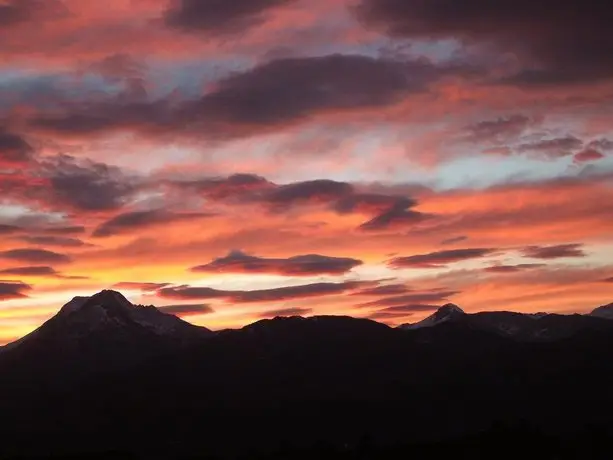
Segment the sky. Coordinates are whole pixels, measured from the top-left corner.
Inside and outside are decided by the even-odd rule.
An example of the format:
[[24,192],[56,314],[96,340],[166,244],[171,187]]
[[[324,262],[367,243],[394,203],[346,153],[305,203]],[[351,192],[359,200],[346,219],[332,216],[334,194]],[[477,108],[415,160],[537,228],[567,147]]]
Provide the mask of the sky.
[[464,0],[232,0],[0,0],[0,345],[34,330],[73,297],[112,287],[137,304],[150,304],[216,331],[279,315],[352,315],[396,325],[420,320],[444,303],[456,303],[466,311],[585,312],[613,300],[613,45],[611,4],[597,0]]

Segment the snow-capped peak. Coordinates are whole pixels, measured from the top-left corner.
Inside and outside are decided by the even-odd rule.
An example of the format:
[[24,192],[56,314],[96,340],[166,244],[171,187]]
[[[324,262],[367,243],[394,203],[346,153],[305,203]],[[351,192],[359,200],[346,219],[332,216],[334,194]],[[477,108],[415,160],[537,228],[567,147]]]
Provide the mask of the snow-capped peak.
[[153,307],[134,305],[119,292],[111,290],[104,290],[90,297],[76,297],[64,305],[54,320],[68,328],[77,330],[79,334],[87,333],[96,330],[111,328],[132,328],[136,327],[142,330],[146,330],[157,335],[165,335],[172,334],[181,329],[189,329],[195,327],[173,315],[164,313]]
[[591,316],[604,319],[609,319],[613,320],[613,303],[606,305],[597,308],[593,310],[590,314],[590,316]]
[[111,290],[104,290],[90,297],[76,297],[62,307],[59,313],[62,316],[68,315],[88,309],[97,307],[107,309],[124,309],[128,310],[134,308],[134,305],[125,298],[121,293]]
[[438,309],[434,314],[419,322],[400,326],[404,329],[416,329],[426,327],[431,327],[445,322],[452,321],[464,316],[465,312],[461,308],[454,304],[446,304]]

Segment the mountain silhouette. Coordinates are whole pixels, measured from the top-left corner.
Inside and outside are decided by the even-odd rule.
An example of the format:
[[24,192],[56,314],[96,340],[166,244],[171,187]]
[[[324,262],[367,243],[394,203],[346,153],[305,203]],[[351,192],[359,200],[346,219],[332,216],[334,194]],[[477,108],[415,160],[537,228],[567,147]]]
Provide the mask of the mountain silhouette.
[[[25,374],[46,379],[46,375],[55,375],[59,372],[64,373],[62,382],[94,372],[105,372],[111,369],[130,365],[190,344],[211,335],[211,330],[190,324],[173,315],[164,313],[152,306],[136,306],[129,302],[120,292],[105,290],[90,297],[76,297],[62,307],[58,313],[30,334],[0,349],[0,368],[7,369],[8,375]],[[51,385],[57,382],[47,379]]]
[[613,321],[589,315],[529,315],[507,312],[469,314],[452,305],[444,306],[418,328],[394,328],[366,319],[331,316],[276,318],[217,333],[190,325],[150,307],[133,306],[118,292],[104,291],[89,298],[74,299],[41,328],[0,352],[0,410],[3,416],[0,456],[119,451],[146,457],[177,458],[182,455],[234,455],[273,451],[281,445],[304,447],[323,442],[339,446],[357,446],[365,433],[380,445],[439,442],[479,433],[496,424],[528,424],[554,436],[569,436],[593,425],[613,430],[613,359]]

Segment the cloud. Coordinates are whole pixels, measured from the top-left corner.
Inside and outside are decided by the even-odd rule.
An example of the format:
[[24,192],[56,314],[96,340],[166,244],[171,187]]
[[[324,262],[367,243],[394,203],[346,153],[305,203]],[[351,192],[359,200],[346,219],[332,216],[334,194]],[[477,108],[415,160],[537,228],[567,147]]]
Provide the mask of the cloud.
[[121,282],[113,285],[112,288],[114,289],[137,290],[141,291],[146,292],[156,291],[169,285],[171,283],[158,283],[136,282]]
[[[33,156],[34,150],[30,144],[25,139],[19,135],[5,131],[0,126],[0,167],[17,167],[22,166],[29,162]],[[0,4],[0,25],[1,23],[2,7]]]
[[14,282],[0,281],[0,301],[22,298],[28,296],[24,293],[32,289],[31,286],[21,282]]
[[209,264],[193,267],[190,271],[208,273],[259,273],[276,274],[289,276],[339,275],[344,274],[363,263],[359,260],[350,258],[342,258],[317,255],[301,255],[288,258],[262,258],[249,255],[239,251],[233,251],[225,257],[215,259]]
[[56,0],[7,0],[0,5],[0,30],[6,28],[24,23],[30,22],[40,18],[45,18],[51,13],[57,14],[59,9],[62,5]]
[[544,246],[532,246],[525,248],[522,252],[523,256],[528,258],[545,259],[572,258],[586,257],[588,255],[584,252],[582,244],[560,244],[562,245]]
[[402,284],[388,284],[365,289],[354,292],[352,295],[361,296],[382,296],[404,294],[411,291],[406,285]]
[[516,265],[495,265],[488,267],[484,268],[485,272],[502,274],[522,272],[528,270],[532,270],[537,268],[541,268],[547,265],[543,264],[518,264]]
[[181,300],[196,299],[223,299],[232,303],[244,303],[273,302],[341,294],[353,291],[369,283],[366,282],[350,281],[346,281],[341,283],[318,283],[269,289],[246,291],[229,291],[219,290],[207,287],[196,287],[186,286],[168,287],[160,289],[158,292],[159,297]]
[[389,230],[393,231],[407,229],[432,217],[432,215],[416,211],[399,209],[391,209],[360,225],[359,229],[366,232],[388,231]]
[[221,299],[231,297],[231,291],[225,291],[207,287],[193,287],[185,285],[180,286],[166,287],[158,290],[158,297],[178,300],[201,299]]
[[229,77],[219,82],[215,90],[205,96],[191,108],[185,110],[185,118],[205,118],[215,122],[229,123],[245,127],[272,126],[298,121],[306,117],[320,112],[382,107],[390,105],[400,100],[407,94],[425,91],[429,84],[450,70],[439,68],[426,60],[400,61],[356,55],[335,54],[324,56],[280,59],[267,62],[252,69]]
[[311,180],[313,181],[298,182],[277,187],[264,195],[263,199],[274,211],[284,211],[297,204],[326,204],[337,201],[353,192],[353,186],[347,183],[328,180]]
[[71,262],[72,259],[66,255],[42,249],[35,249],[25,248],[23,249],[14,249],[0,252],[0,258],[1,258],[36,264],[41,263],[66,263]]
[[180,316],[202,315],[215,313],[214,309],[208,305],[204,304],[184,304],[182,305],[170,305],[159,307],[159,311],[160,310],[165,313]]
[[609,150],[613,150],[613,141],[609,139],[603,138],[601,139],[597,139],[590,142],[587,146],[589,148],[608,151]]
[[602,281],[608,283],[613,283],[613,277],[609,277],[611,278],[607,278]]
[[389,261],[389,266],[396,269],[409,268],[442,268],[449,264],[462,261],[487,257],[497,249],[489,248],[471,248],[469,249],[459,249],[439,251],[426,254],[395,258]]
[[353,212],[356,210],[376,210],[376,215],[368,221],[360,225],[359,230],[367,232],[393,231],[406,229],[434,216],[411,209],[417,205],[416,201],[408,197],[376,194],[358,194],[348,197],[344,200],[337,203],[336,208],[340,213]]
[[63,227],[50,227],[42,229],[41,228],[41,232],[48,234],[55,235],[67,235],[82,234],[86,232],[86,228],[83,226],[65,226]]
[[459,291],[454,291],[448,290],[446,291],[425,292],[406,294],[397,296],[385,297],[359,305],[360,308],[381,307],[392,307],[408,305],[422,304],[432,302],[446,302],[455,295],[459,294]]
[[576,150],[583,148],[583,141],[573,136],[542,140],[537,142],[521,144],[518,148],[518,152],[535,152],[544,154],[549,157],[553,158],[571,155]]
[[394,324],[396,320],[400,320],[404,318],[412,316],[412,313],[400,312],[377,311],[366,316],[366,318],[375,321],[382,321]]
[[487,0],[467,0],[459,4],[454,0],[443,0],[436,2],[426,2],[419,0],[361,0],[356,10],[358,17],[366,24],[397,38],[428,39],[457,39],[467,44],[494,45],[500,53],[508,52],[515,53],[523,67],[514,71],[506,81],[513,84],[528,85],[587,83],[611,77],[613,69],[613,39],[610,33],[610,24],[613,19],[613,8],[609,3],[598,0],[565,0],[562,5],[558,0],[548,0],[535,3],[529,0],[491,2]]
[[56,277],[60,274],[53,268],[49,266],[29,266],[27,267],[22,267],[12,268],[0,270],[0,274],[12,276],[29,276],[52,277]]
[[171,181],[169,185],[183,189],[194,191],[210,199],[216,200],[239,199],[243,197],[252,197],[263,191],[270,190],[278,186],[260,176],[252,174],[234,174],[227,177],[219,178],[207,178],[198,180],[186,181]]
[[410,60],[396,60],[358,55],[333,54],[322,56],[285,58],[267,61],[253,68],[231,74],[217,82],[201,98],[180,100],[168,99],[135,102],[128,98],[112,98],[88,104],[72,104],[64,110],[46,111],[31,116],[27,122],[33,129],[49,133],[84,136],[129,130],[138,132],[148,137],[173,135],[220,140],[238,139],[277,131],[281,127],[305,122],[315,115],[386,107],[397,103],[410,94],[425,93],[432,83],[447,75],[458,75],[468,71],[461,67],[440,67],[424,59]]
[[200,213],[177,213],[156,209],[158,210],[139,211],[127,212],[116,216],[98,226],[91,236],[98,237],[107,237],[143,229],[149,228],[163,224],[167,225],[172,223],[197,220],[204,218],[212,217],[212,214]]
[[13,234],[18,232],[21,230],[20,227],[12,225],[4,224],[0,224],[0,235],[4,235]]
[[239,33],[244,33],[246,29],[259,25],[265,20],[265,12],[291,3],[296,0],[234,0],[230,2],[211,0],[179,0],[178,4],[167,11],[165,18],[167,25],[184,30],[205,32],[209,34],[220,35]]
[[446,239],[442,241],[441,242],[442,245],[450,245],[458,243],[465,241],[469,239],[469,237],[464,235],[460,235],[462,236],[453,237]]
[[57,236],[49,235],[51,236],[25,236],[19,237],[20,240],[31,244],[42,245],[46,246],[67,247],[82,247],[88,244],[76,238]]
[[466,134],[466,140],[476,143],[490,142],[501,143],[511,140],[518,137],[522,134],[531,126],[535,124],[535,120],[523,115],[516,114],[511,116],[503,117],[493,120],[487,120],[469,126],[465,128]]
[[264,319],[279,317],[283,317],[304,316],[309,315],[314,311],[309,308],[287,308],[285,309],[281,309],[264,312],[258,315],[261,318],[266,318]]
[[54,201],[71,206],[76,209],[88,211],[97,211],[120,209],[137,190],[132,178],[126,177],[120,169],[106,164],[83,159],[79,159],[66,155],[60,155],[42,162],[43,173],[48,179],[50,188],[54,195]]
[[385,313],[402,314],[420,312],[425,312],[436,311],[441,306],[439,305],[420,304],[416,303],[417,304],[411,304],[394,306],[383,309],[378,311],[378,313]]
[[417,205],[417,202],[411,198],[403,196],[379,194],[373,193],[355,193],[342,198],[334,204],[334,208],[339,214],[358,213],[379,214],[393,210],[405,210]]
[[605,157],[605,155],[600,151],[589,147],[575,154],[574,158],[575,162],[580,163],[590,162],[597,161]]
[[140,183],[138,178],[128,176],[119,168],[84,158],[78,158],[65,154],[36,156],[27,166],[16,171],[10,176],[13,180],[3,180],[0,185],[5,196],[32,206],[42,206],[53,211],[78,211],[95,212],[115,210],[126,205],[139,189]]

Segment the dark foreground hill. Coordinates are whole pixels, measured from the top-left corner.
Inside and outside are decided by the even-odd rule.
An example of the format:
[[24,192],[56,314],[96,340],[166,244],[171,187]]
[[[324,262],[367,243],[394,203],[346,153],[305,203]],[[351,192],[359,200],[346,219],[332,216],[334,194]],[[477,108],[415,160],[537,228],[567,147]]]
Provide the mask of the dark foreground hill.
[[[92,454],[116,451],[148,458],[177,458],[184,455],[246,456],[251,458],[371,458],[426,458],[455,450],[478,459],[475,452],[487,452],[486,446],[499,446],[498,459],[537,439],[544,453],[537,458],[597,458],[586,454],[613,435],[613,320],[592,318],[560,336],[531,340],[456,318],[407,329],[394,329],[372,321],[343,317],[285,318],[263,321],[236,331],[213,334],[206,330],[161,328],[163,340],[142,331],[129,340],[119,332],[126,322],[141,330],[124,316],[133,307],[107,292],[93,304],[115,312],[122,320],[105,320],[104,332],[111,323],[113,334],[80,335],[70,340],[61,334],[43,346],[37,345],[36,335],[27,348],[9,347],[0,356],[0,408],[1,412],[0,455]],[[80,342],[95,350],[75,352]],[[63,349],[73,362],[57,355]],[[149,321],[140,320],[139,325],[151,329]],[[584,457],[567,457],[574,452],[582,452]],[[565,457],[556,455],[562,445]],[[109,365],[116,358],[122,365]],[[448,307],[438,317],[445,318]]]

